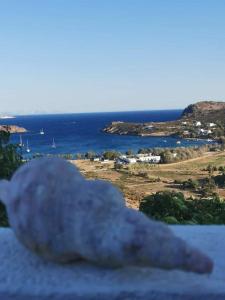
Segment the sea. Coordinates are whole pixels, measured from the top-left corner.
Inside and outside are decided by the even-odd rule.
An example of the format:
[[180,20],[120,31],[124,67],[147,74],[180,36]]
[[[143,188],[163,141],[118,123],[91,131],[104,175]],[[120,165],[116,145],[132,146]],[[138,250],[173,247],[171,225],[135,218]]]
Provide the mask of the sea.
[[[134,111],[124,112],[90,113],[57,114],[31,115],[17,116],[13,119],[4,119],[0,120],[0,124],[17,125],[27,129],[26,133],[21,134],[23,142],[25,145],[22,151],[24,155],[28,155],[26,152],[26,144],[28,143],[30,151],[29,155],[42,154],[70,154],[75,155],[79,153],[82,154],[91,151],[100,154],[108,150],[115,150],[124,153],[128,150],[136,152],[141,148],[168,147],[178,147],[200,146],[207,142],[203,140],[194,141],[179,139],[181,143],[177,144],[178,139],[174,137],[148,137],[121,135],[106,134],[101,130],[113,121],[136,122],[150,122],[155,121],[159,122],[175,120],[181,116],[182,110],[157,110],[153,111]],[[11,142],[17,144],[20,142],[20,134],[11,134]],[[42,136],[39,132],[43,129],[44,133]],[[55,143],[55,148],[52,147],[53,139]]]

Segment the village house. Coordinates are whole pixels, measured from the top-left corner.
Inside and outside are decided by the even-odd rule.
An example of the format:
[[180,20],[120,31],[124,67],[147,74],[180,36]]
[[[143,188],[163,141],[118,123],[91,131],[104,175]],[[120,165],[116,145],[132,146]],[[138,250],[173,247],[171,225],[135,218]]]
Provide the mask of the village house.
[[155,163],[159,163],[161,159],[161,157],[159,156],[152,155],[152,153],[145,153],[143,154],[138,154],[136,155],[138,163],[139,162],[146,162]]
[[159,156],[149,155],[151,156],[147,156],[139,157],[137,161],[140,162],[144,162],[155,163],[159,163],[161,159],[161,157]]
[[153,129],[155,127],[152,125],[147,125],[143,128],[146,129]]
[[201,122],[200,121],[196,121],[195,124],[195,126],[201,126]]
[[100,157],[94,157],[90,159],[90,161],[99,162],[100,161]]
[[208,126],[211,127],[215,127],[217,125],[214,123],[208,123]]
[[136,158],[130,157],[125,156],[127,155],[123,155],[119,157],[116,161],[117,164],[132,164],[137,162]]
[[190,132],[188,130],[184,130],[186,131],[183,131],[184,136],[185,135],[189,135]]
[[138,158],[150,156],[153,154],[151,153],[138,153],[140,154],[136,154],[137,159]]
[[133,164],[137,162],[155,163],[159,163],[161,159],[161,157],[156,155],[152,155],[151,153],[147,153],[145,154],[138,154],[134,157],[128,157],[125,155],[120,156],[116,161],[117,164]]
[[202,128],[198,130],[198,134],[203,135],[207,135],[212,133],[212,130],[208,129],[210,130],[206,129],[204,129]]

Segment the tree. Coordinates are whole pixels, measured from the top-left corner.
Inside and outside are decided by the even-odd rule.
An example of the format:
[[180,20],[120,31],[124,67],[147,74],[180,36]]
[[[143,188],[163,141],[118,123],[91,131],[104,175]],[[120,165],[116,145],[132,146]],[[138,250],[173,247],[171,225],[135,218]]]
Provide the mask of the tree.
[[114,160],[120,156],[120,153],[119,153],[115,151],[107,151],[103,153],[104,160],[105,159]]
[[209,164],[206,169],[208,171],[209,175],[212,175],[214,171],[214,170],[213,166]]
[[182,184],[184,189],[194,189],[192,190],[197,191],[197,189],[198,189],[200,185],[198,180],[195,180],[191,178],[187,179],[189,180],[183,182]]
[[218,171],[224,173],[225,171],[225,166],[220,166],[218,169]]
[[161,153],[161,162],[167,164],[165,163],[170,163],[174,161],[174,156],[169,149],[166,149],[165,151]]
[[221,150],[224,151],[225,149],[225,137],[220,137],[219,141],[221,145]]
[[223,188],[225,187],[225,173],[223,173],[219,175],[213,177],[213,179],[215,183],[218,187]]
[[165,191],[155,193],[144,198],[140,202],[140,210],[147,215],[157,220],[163,221],[169,224],[225,224],[225,201],[218,196],[215,192],[210,198],[203,198],[197,199],[191,198],[185,199],[183,194],[174,192]]
[[209,178],[205,178],[201,191],[202,196],[207,197],[213,195],[215,191],[216,187],[215,181],[214,178],[210,177]]
[[133,155],[133,151],[130,149],[128,150],[127,150],[125,154],[129,156],[132,155]]
[[79,160],[83,158],[83,155],[79,153],[76,154],[76,159]]
[[182,223],[186,220],[190,218],[188,213],[188,209],[185,203],[185,199],[183,194],[175,192],[167,191],[159,192],[146,197],[141,200],[139,209],[141,211],[157,220],[161,220],[166,222],[168,220],[172,220],[176,223]]
[[[18,152],[18,146],[9,143],[10,137],[10,133],[7,131],[0,131],[0,179],[10,179],[13,174],[18,167],[22,164],[22,158],[21,156]],[[7,216],[5,208],[3,203],[0,203],[0,226],[8,226]]]
[[91,159],[95,157],[96,156],[95,152],[90,151],[86,153],[85,156],[86,159]]

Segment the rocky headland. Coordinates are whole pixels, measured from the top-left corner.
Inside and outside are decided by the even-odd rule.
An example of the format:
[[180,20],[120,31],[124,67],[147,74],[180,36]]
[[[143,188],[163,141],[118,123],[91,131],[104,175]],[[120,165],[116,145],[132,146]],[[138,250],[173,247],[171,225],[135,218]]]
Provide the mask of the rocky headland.
[[110,134],[129,135],[152,136],[175,136],[183,138],[200,138],[215,139],[220,138],[225,135],[225,102],[207,101],[202,101],[190,105],[184,109],[180,119],[172,121],[162,122],[148,122],[142,123],[120,122],[113,122],[103,129],[103,131]]
[[11,134],[16,133],[24,133],[28,131],[25,128],[17,126],[18,125],[0,125],[0,131],[7,131],[11,133]]

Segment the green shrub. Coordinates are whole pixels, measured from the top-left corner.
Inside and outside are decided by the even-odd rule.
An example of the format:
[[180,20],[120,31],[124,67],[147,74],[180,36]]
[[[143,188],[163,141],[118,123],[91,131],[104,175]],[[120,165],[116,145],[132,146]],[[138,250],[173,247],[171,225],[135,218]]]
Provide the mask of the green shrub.
[[221,188],[224,188],[225,186],[225,173],[218,175],[213,177],[214,180],[216,185]]
[[90,151],[86,153],[85,154],[85,158],[87,159],[91,159],[95,157],[96,156],[95,152],[91,151]]
[[225,166],[219,166],[218,171],[223,173],[224,171],[225,173]]
[[163,191],[150,195],[146,197],[141,200],[139,209],[148,216],[154,219],[159,220],[165,222],[169,224],[225,224],[225,201],[221,199],[215,194],[210,198],[190,199],[185,199],[183,194],[174,192],[167,191]]
[[[10,132],[0,131],[0,180],[3,179],[10,179],[14,172],[22,163],[22,158],[20,154],[18,152],[18,146],[9,143],[10,136]],[[0,202],[0,226],[8,226],[8,223],[6,211],[3,203]]]
[[191,189],[195,190],[195,191],[199,188],[200,184],[198,180],[196,180],[189,178],[188,180],[183,182],[182,185],[184,189]]
[[175,218],[177,222],[182,223],[187,219],[189,218],[188,211],[187,207],[185,203],[184,195],[181,193],[166,191],[162,192],[158,192],[149,196],[145,197],[140,203],[140,208],[139,206],[140,211],[141,211],[157,220],[165,220],[165,222],[169,216],[171,221],[171,217]]
[[103,154],[104,159],[114,160],[120,156],[120,153],[119,153],[115,151],[105,151]]

